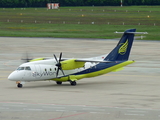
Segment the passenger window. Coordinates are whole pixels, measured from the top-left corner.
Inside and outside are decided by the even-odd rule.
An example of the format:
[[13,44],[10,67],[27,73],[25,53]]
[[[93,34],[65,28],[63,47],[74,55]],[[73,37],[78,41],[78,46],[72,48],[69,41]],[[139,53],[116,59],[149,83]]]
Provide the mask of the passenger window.
[[30,70],[32,69],[28,66],[24,68],[26,69],[24,70]]

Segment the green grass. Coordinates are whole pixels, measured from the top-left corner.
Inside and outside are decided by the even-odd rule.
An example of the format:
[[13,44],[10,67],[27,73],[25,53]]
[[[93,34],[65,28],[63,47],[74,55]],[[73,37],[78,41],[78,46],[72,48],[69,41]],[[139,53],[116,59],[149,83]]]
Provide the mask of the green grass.
[[121,35],[112,33],[118,31],[123,31],[132,28],[136,28],[140,32],[144,31],[149,33],[145,39],[148,40],[160,40],[160,33],[159,35],[160,27],[160,6],[131,6],[129,7],[62,7],[58,10],[48,10],[45,8],[25,8],[27,9],[15,8],[16,9],[10,8],[0,9],[0,17],[1,15],[0,24],[0,36],[31,37],[50,37],[73,38],[108,38],[108,39],[121,37]]

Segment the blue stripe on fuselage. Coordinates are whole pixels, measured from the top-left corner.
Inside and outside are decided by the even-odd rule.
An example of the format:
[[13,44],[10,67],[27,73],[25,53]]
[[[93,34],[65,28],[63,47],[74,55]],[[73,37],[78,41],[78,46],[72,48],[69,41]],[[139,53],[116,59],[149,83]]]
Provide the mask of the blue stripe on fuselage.
[[95,72],[108,68],[116,65],[124,62],[125,61],[115,61],[117,62],[105,63],[100,63],[90,68],[77,73],[71,75],[78,75],[90,73]]

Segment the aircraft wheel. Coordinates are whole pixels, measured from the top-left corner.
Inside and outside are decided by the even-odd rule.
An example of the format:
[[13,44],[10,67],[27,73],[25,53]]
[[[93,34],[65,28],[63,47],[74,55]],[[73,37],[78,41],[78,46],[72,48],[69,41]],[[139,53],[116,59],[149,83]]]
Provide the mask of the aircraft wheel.
[[55,82],[59,85],[61,85],[63,83],[60,81]]
[[24,86],[22,84],[18,83],[17,86],[18,88],[22,88]]
[[69,83],[73,86],[76,86],[76,81],[72,81]]

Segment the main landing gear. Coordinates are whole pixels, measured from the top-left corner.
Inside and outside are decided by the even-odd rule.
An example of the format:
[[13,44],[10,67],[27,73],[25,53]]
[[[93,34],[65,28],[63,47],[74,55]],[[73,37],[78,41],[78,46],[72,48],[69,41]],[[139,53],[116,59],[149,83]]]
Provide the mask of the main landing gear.
[[[69,81],[70,83],[70,85],[75,86],[76,86],[77,82],[76,84],[76,81]],[[61,85],[63,83],[60,81],[56,81],[57,85]]]
[[61,85],[63,83],[60,81],[55,82],[59,85]]
[[76,81],[70,81],[70,83],[72,86],[76,86],[77,82],[76,84]]

